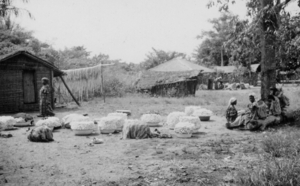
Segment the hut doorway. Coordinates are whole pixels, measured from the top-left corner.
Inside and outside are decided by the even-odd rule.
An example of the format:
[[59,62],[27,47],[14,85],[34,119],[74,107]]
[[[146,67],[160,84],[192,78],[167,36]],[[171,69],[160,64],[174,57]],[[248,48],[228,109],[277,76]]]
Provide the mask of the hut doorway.
[[27,104],[32,103],[36,103],[36,92],[35,75],[35,71],[23,71],[23,87],[24,103]]

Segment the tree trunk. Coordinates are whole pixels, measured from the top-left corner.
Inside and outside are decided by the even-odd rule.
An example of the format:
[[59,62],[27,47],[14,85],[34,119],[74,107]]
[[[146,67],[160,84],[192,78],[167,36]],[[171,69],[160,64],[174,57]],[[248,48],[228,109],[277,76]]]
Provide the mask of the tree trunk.
[[221,66],[224,66],[223,53],[223,44],[221,47]]
[[276,29],[276,25],[273,23],[277,23],[276,18],[276,14],[274,17],[274,13],[271,12],[273,11],[268,11],[272,6],[273,8],[273,0],[261,0],[261,9],[263,9],[267,6],[271,7],[268,10],[264,11],[263,16],[261,20],[261,56],[262,54],[261,63],[261,99],[266,100],[269,93],[269,88],[276,85],[276,72],[275,51],[275,47],[274,45],[276,37],[274,33]]

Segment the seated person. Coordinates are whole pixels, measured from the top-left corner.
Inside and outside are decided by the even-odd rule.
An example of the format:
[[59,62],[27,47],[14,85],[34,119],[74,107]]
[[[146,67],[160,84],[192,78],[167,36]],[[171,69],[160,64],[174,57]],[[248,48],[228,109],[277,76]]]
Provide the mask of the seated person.
[[235,121],[238,116],[238,113],[235,107],[235,106],[237,103],[237,99],[234,97],[232,97],[229,101],[228,106],[226,112],[226,117],[227,123],[231,123]]
[[281,110],[279,101],[277,97],[275,96],[269,95],[268,97],[267,104],[268,108],[267,113],[267,117],[263,120],[258,120],[258,122],[261,126],[260,128],[261,130],[265,130],[266,127],[276,124],[278,124],[280,123],[282,119],[281,114]]
[[283,119],[287,119],[286,116],[287,110],[290,104],[289,98],[283,94],[283,92],[282,88],[279,88],[277,92],[276,91],[276,96],[277,96],[280,102],[281,112],[281,113],[283,117]]
[[247,109],[246,112],[242,113],[241,115],[237,117],[235,121],[231,123],[226,123],[226,127],[229,129],[237,128],[244,129],[252,130],[254,126],[252,125],[257,119],[257,107],[255,99],[255,94],[253,93],[249,95],[249,99],[250,103],[247,105]]
[[222,90],[223,88],[224,90],[224,85],[222,81],[221,82],[220,80],[218,89]]

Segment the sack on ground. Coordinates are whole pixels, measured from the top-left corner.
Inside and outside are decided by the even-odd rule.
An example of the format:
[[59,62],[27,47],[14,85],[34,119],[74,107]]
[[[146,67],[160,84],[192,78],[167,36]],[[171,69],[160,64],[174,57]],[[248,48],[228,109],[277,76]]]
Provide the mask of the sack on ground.
[[49,127],[45,126],[41,126],[37,127],[31,130],[28,136],[28,139],[33,142],[47,142],[54,141],[53,136],[52,130]]

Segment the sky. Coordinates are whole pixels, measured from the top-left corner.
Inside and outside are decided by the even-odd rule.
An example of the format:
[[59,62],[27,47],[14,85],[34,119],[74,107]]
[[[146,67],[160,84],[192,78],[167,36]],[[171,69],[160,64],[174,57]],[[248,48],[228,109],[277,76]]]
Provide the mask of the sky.
[[[92,55],[96,55],[100,53],[109,55],[111,59],[119,59],[124,62],[140,63],[145,59],[147,54],[154,48],[160,50],[181,52],[190,56],[201,42],[197,37],[203,30],[209,30],[211,27],[207,20],[221,16],[217,8],[207,8],[207,4],[209,0],[84,0],[31,0],[26,4],[16,4],[17,6],[22,7],[30,11],[35,19],[30,19],[24,15],[16,21],[26,29],[34,32],[34,36],[40,40],[49,43],[56,49],[64,49],[65,47],[84,46],[90,51]],[[236,4],[230,7],[231,11],[243,18],[246,16],[246,9],[244,1],[239,0]]]

